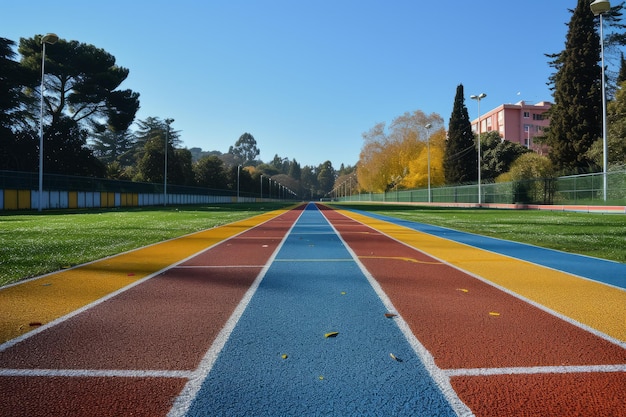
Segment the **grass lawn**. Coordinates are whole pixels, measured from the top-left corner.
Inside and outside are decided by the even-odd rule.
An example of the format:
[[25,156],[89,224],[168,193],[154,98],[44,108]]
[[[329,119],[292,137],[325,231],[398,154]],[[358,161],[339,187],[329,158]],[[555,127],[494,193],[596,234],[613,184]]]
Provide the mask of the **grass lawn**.
[[93,211],[74,211],[45,212],[41,214],[23,213],[0,214],[0,286],[13,282],[102,258],[154,243],[247,218],[272,210],[286,207],[291,204],[274,203],[248,204],[236,204],[205,206],[155,207],[147,208]]
[[[272,210],[287,207],[289,204],[275,203],[236,204],[205,206],[157,207],[117,210],[29,213],[0,213],[0,285],[3,285],[116,254],[143,246],[250,217]],[[578,213],[502,210],[437,208],[375,204],[339,204],[340,208],[354,208],[423,223],[427,223],[504,239],[534,244],[540,246],[622,262],[626,262],[626,216]]]
[[422,223],[426,223],[498,238],[537,245],[548,248],[622,262],[626,262],[626,215],[616,214],[598,214],[567,212],[553,212],[533,210],[505,210],[483,209],[447,208],[360,203],[354,204],[336,204],[337,208],[352,208]]

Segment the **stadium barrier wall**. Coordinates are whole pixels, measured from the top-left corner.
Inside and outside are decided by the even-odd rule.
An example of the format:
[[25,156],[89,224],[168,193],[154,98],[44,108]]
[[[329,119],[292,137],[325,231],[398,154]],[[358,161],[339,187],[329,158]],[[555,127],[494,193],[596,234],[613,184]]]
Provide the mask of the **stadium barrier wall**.
[[[86,209],[155,206],[164,205],[164,194],[134,193],[103,192],[59,191],[43,191],[43,202],[42,209],[46,210],[55,209]],[[8,211],[21,210],[37,210],[39,206],[39,192],[31,190],[0,190],[0,210]],[[167,194],[167,205],[226,204],[240,202],[254,202],[267,201],[267,199],[244,197],[238,197],[213,195],[201,195]]]
[[[144,183],[93,178],[46,174],[44,176],[41,209],[78,209],[134,207],[169,205],[220,204],[247,202],[276,201],[275,197],[263,198],[244,193],[237,197],[234,191],[172,185],[168,184],[168,194],[164,193],[163,184]],[[37,173],[6,171],[0,171],[0,211],[27,210],[37,210],[40,206],[39,186]]]

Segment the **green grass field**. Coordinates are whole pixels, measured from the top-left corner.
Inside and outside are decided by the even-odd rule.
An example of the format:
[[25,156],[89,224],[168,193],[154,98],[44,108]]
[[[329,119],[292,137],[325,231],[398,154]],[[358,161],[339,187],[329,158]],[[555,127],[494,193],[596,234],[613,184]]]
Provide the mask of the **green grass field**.
[[41,214],[23,214],[17,213],[0,215],[0,286],[23,279],[39,275],[102,258],[147,245],[254,216],[268,211],[286,207],[291,204],[274,203],[250,204],[236,204],[205,206],[157,207],[136,209],[64,212],[45,212]]
[[510,210],[447,208],[359,203],[359,204],[341,204],[336,207],[358,209],[417,222],[430,224],[493,237],[536,245],[548,248],[622,262],[626,262],[626,215],[616,214],[599,214],[568,212],[553,212],[533,210]]
[[[8,213],[0,215],[0,285],[3,285],[116,254],[150,244],[221,225],[287,206],[279,203],[235,204],[209,206],[159,207],[135,209],[71,212],[46,212],[42,214]],[[354,208],[420,222],[443,226],[465,231],[623,262],[626,262],[626,216],[558,212],[432,208],[367,204],[356,204]],[[353,207],[342,203],[341,208]]]

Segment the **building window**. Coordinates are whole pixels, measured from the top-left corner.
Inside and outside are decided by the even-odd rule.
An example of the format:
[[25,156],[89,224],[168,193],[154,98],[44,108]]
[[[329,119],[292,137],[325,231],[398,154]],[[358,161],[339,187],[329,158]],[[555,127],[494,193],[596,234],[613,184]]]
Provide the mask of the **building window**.
[[530,116],[530,112],[526,111],[523,112],[523,117],[525,118],[529,118]]
[[543,114],[533,114],[533,120],[543,120]]

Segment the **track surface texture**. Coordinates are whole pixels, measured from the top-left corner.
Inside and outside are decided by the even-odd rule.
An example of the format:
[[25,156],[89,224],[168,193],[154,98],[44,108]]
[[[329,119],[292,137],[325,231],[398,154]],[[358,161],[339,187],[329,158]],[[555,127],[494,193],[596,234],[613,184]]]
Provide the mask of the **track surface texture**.
[[0,416],[292,416],[315,415],[352,416],[626,416],[626,266],[475,235],[353,211],[336,210],[311,203],[191,235],[0,289]]

